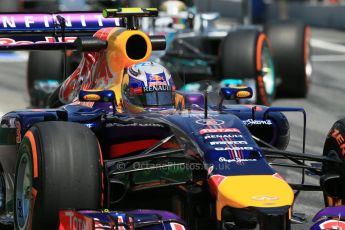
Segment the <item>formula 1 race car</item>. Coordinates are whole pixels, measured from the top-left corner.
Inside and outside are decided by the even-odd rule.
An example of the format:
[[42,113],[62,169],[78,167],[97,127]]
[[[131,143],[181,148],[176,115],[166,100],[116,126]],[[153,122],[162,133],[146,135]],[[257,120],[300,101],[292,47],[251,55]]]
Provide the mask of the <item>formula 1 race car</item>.
[[[320,190],[324,187],[301,184],[288,184],[271,165],[298,167],[318,175],[327,175],[327,171],[308,165],[305,161],[323,162],[328,165],[341,165],[344,169],[344,161],[327,156],[320,156],[303,153],[296,153],[285,151],[289,141],[289,124],[283,112],[302,112],[306,123],[304,110],[300,108],[270,107],[249,105],[227,105],[226,101],[250,98],[254,91],[248,87],[218,87],[210,81],[203,92],[177,91],[172,76],[166,68],[159,64],[149,61],[151,50],[164,50],[166,41],[161,37],[149,36],[138,29],[138,17],[155,17],[159,12],[152,8],[104,9],[103,16],[110,22],[127,27],[112,27],[99,29],[92,37],[80,37],[74,42],[16,44],[0,46],[1,50],[64,49],[82,51],[83,57],[79,66],[58,88],[47,101],[50,108],[14,111],[4,115],[1,120],[0,182],[1,217],[13,223],[16,229],[53,229],[59,227],[59,211],[69,209],[152,209],[172,211],[184,219],[191,229],[249,229],[259,225],[261,230],[290,229],[294,196],[293,190]],[[79,16],[72,13],[62,14],[32,14],[2,15],[2,17],[12,17],[14,22],[21,22],[20,18],[37,19],[35,29],[29,27],[18,32],[22,34],[38,31],[49,35],[59,33],[80,33],[83,27],[70,27],[68,32],[62,21],[66,18]],[[296,164],[276,163],[274,159],[284,157]],[[92,29],[93,18],[88,21],[85,16],[85,24],[90,24],[84,30]],[[12,28],[7,27],[0,30],[15,33]],[[343,178],[336,167],[332,167],[333,172]]]
[[[307,97],[311,76],[310,47],[309,49],[310,29],[301,22],[287,21],[282,22],[266,23],[263,29],[254,26],[236,25],[226,29],[220,29],[213,25],[212,20],[218,18],[213,14],[199,14],[190,0],[186,6],[185,1],[169,0],[169,1],[155,1],[156,5],[161,2],[161,7],[164,11],[154,22],[154,26],[148,26],[145,31],[151,34],[165,34],[168,40],[167,50],[155,55],[158,60],[172,72],[177,87],[181,88],[187,83],[209,79],[221,82],[224,86],[249,85],[254,89],[254,96],[249,101],[256,104],[270,105],[276,95],[299,97]],[[34,108],[45,105],[40,99],[42,94],[49,93],[64,79],[64,74],[60,71],[56,71],[65,63],[66,73],[72,73],[80,61],[80,54],[76,53],[56,51],[43,52],[33,51],[29,57],[27,81],[31,104]],[[39,68],[41,61],[45,61],[51,68]],[[80,17],[71,19],[80,25]],[[191,88],[187,84],[186,88]]]
[[306,97],[308,92],[311,74],[310,53],[309,43],[310,39],[310,28],[303,23],[295,21],[282,21],[266,23],[262,28],[251,25],[245,25],[223,22],[220,27],[216,25],[217,13],[198,13],[193,5],[188,7],[183,1],[175,0],[162,1],[161,8],[164,12],[155,20],[158,33],[162,33],[162,27],[168,35],[168,48],[161,58],[162,62],[176,75],[180,76],[187,83],[208,79],[220,81],[224,85],[248,84],[252,86],[255,92],[252,102],[269,106],[277,94],[283,96]]

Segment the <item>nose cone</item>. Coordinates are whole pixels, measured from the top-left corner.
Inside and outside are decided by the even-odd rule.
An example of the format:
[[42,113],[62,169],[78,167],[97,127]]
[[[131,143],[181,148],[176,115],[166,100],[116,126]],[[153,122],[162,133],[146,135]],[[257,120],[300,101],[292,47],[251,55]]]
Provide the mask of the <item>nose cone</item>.
[[275,177],[272,175],[248,175],[244,176],[231,176],[227,177],[220,183],[218,187],[217,210],[217,219],[221,221],[221,215],[223,207],[244,208],[248,207],[269,208],[273,208],[285,206],[291,206],[294,198],[294,194],[290,186],[282,179]]

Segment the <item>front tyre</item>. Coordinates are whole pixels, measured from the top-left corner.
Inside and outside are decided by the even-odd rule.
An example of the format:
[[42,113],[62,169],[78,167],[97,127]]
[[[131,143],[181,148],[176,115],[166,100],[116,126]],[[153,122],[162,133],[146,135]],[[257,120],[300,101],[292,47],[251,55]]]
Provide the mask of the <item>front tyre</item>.
[[323,155],[333,159],[339,160],[343,163],[323,163],[322,169],[323,175],[320,179],[321,184],[324,194],[325,206],[332,206],[345,205],[345,119],[342,119],[335,122],[329,132],[325,141],[323,152]]
[[60,210],[73,208],[78,209],[99,209],[102,205],[103,190],[102,183],[102,165],[100,151],[98,145],[97,139],[91,130],[79,124],[75,123],[51,121],[39,123],[33,126],[25,135],[19,147],[15,181],[15,202],[14,213],[15,229],[23,230],[30,229],[56,229],[58,225],[58,214]]
[[222,41],[220,45],[220,61],[219,65],[220,71],[220,76],[224,79],[250,79],[254,81],[256,89],[256,104],[260,104],[268,106],[271,104],[275,96],[276,87],[275,82],[275,71],[270,48],[270,43],[266,35],[256,30],[247,29],[230,32],[228,34]]

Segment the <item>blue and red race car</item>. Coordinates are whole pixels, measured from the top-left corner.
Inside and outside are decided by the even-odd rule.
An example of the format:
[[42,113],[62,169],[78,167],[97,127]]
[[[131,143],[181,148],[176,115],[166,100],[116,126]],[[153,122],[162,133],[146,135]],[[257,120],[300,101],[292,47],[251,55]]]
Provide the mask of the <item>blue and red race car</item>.
[[345,228],[345,206],[337,206],[335,207],[329,207],[324,209],[317,213],[313,219],[313,223],[314,221],[316,223],[309,229],[312,230],[316,230],[335,229],[340,230]]
[[[1,173],[0,194],[4,201],[0,206],[2,216],[14,224],[16,229],[53,229],[72,221],[78,225],[80,218],[86,222],[104,218],[114,220],[115,227],[144,228],[144,218],[149,224],[146,229],[157,229],[151,224],[181,228],[185,225],[173,214],[168,218],[161,212],[153,211],[149,214],[142,211],[124,212],[128,226],[119,226],[118,214],[81,211],[77,212],[59,211],[69,209],[80,209],[97,210],[104,208],[116,210],[151,209],[172,211],[184,219],[191,229],[220,229],[253,228],[258,225],[262,230],[289,229],[295,195],[292,190],[328,190],[323,187],[300,184],[288,184],[271,165],[298,167],[309,170],[318,175],[326,175],[327,171],[310,166],[304,161],[316,161],[331,165],[344,165],[344,161],[327,156],[317,156],[304,153],[296,153],[285,151],[289,141],[289,124],[283,112],[304,112],[301,108],[269,107],[250,105],[227,105],[228,101],[249,98],[254,94],[250,87],[220,88],[208,81],[204,90],[200,92],[178,91],[169,71],[162,65],[148,61],[152,50],[164,49],[166,43],[162,37],[150,36],[139,30],[138,17],[155,17],[158,10],[149,8],[104,9],[103,18],[94,15],[75,25],[72,17],[84,18],[79,14],[29,15],[8,15],[9,23],[22,26],[16,31],[12,28],[2,28],[2,32],[54,34],[61,33],[62,41],[55,43],[30,42],[0,46],[0,50],[61,50],[78,50],[83,52],[83,57],[78,67],[47,100],[50,108],[12,111],[3,116],[1,122]],[[73,42],[64,42],[67,33],[80,33],[97,30],[92,37],[79,37]],[[279,164],[271,159],[284,157],[295,164]],[[99,28],[100,23],[113,23],[121,27]],[[340,179],[344,175],[334,168]]]
[[140,210],[123,212],[117,212],[106,210],[82,210],[78,211],[70,210],[63,210],[65,211],[60,211],[59,218],[60,219],[59,230],[75,230],[79,229],[96,230],[110,229],[127,230],[139,229],[148,230],[186,230],[188,229],[183,221],[179,217],[174,214],[164,211]]

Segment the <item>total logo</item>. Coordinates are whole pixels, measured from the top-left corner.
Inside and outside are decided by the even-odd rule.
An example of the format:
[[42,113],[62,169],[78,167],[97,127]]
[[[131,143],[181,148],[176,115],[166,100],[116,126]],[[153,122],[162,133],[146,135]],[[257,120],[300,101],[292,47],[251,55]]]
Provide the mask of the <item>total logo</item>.
[[241,133],[239,129],[237,128],[220,128],[216,129],[201,129],[199,132],[201,135],[209,133]]
[[83,217],[81,214],[70,211],[65,211],[64,214],[62,222],[65,222],[65,225],[70,227],[68,228],[78,230],[88,229],[92,224],[92,221]]
[[223,120],[209,119],[199,119],[201,120],[197,120],[196,123],[202,125],[223,125],[225,122]]

